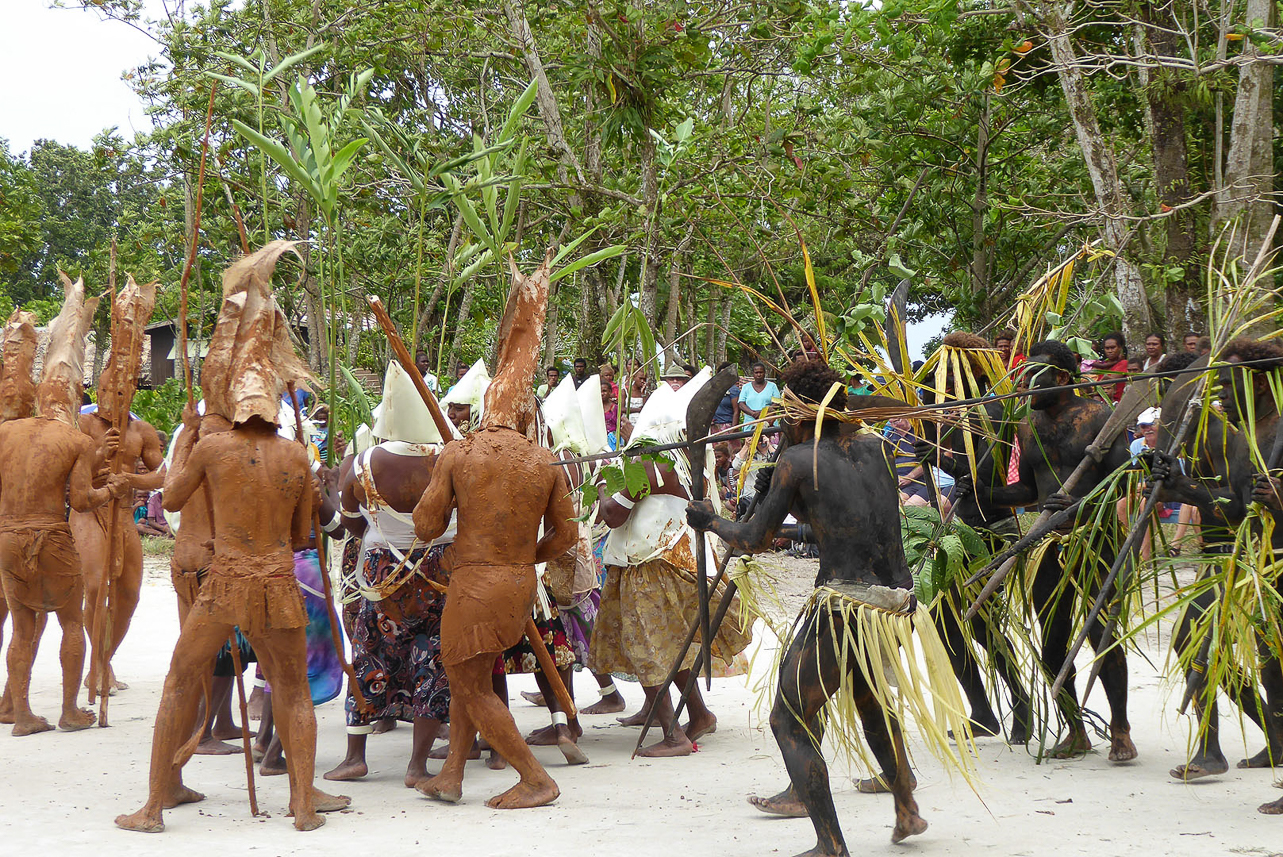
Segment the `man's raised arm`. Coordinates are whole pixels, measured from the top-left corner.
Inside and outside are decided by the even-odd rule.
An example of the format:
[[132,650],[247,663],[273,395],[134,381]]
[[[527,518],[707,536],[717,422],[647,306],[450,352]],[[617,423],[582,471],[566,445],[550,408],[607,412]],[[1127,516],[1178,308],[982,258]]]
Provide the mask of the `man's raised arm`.
[[713,532],[736,551],[749,554],[761,552],[768,548],[792,506],[798,484],[797,468],[792,455],[784,454],[774,468],[768,490],[760,501],[753,516],[747,522],[735,522],[715,516],[710,501],[693,502],[687,506],[687,519],[692,527]]

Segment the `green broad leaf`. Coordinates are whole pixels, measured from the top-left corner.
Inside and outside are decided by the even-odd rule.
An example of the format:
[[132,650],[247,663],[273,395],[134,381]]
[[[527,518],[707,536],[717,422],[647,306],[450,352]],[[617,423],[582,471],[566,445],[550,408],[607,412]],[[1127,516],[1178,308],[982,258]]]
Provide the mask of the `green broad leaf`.
[[329,170],[329,180],[336,185],[340,182],[343,175],[347,170],[357,152],[369,141],[365,138],[357,138],[344,146],[335,156]]
[[[612,346],[616,341],[616,335],[623,322],[628,310],[629,304],[625,300],[608,321],[604,331],[602,341],[603,347]],[[614,350],[613,346],[609,350]]]
[[[454,281],[455,286],[463,283],[475,276],[479,271],[492,262],[495,258],[488,247],[478,258],[459,272]],[[476,244],[471,246],[480,248],[482,245]]]
[[551,263],[555,267],[560,263],[562,259],[571,254],[588,238],[597,232],[600,226],[594,226],[584,233],[570,242],[561,246],[558,251],[554,256]]
[[410,182],[417,195],[424,196],[428,190],[420,171],[411,169],[399,153],[393,149],[375,127],[362,117],[360,122],[369,137],[389,161],[394,171]]
[[500,260],[502,256],[494,238],[485,227],[472,203],[464,193],[460,192],[455,194],[452,198],[464,221],[477,238],[486,245],[494,259]]
[[513,168],[513,178],[506,193],[502,219],[499,225],[497,239],[502,242],[506,241],[511,229],[519,204],[527,151],[527,140],[523,137]]
[[888,269],[895,275],[903,279],[909,279],[916,276],[916,271],[908,268],[903,264],[898,253],[892,252],[889,257],[887,264]]
[[600,474],[605,483],[606,494],[611,495],[625,491],[626,487],[626,481],[625,474],[620,466],[610,465],[602,468]]
[[[214,55],[240,66],[250,73],[256,76],[262,74],[263,70],[260,66],[257,66],[244,57],[231,53],[219,51],[214,51]],[[261,58],[260,52],[256,50],[251,56]]]
[[509,140],[515,135],[516,127],[534,101],[537,94],[538,86],[537,80],[532,80],[513,105],[505,122],[500,131],[499,140]]
[[318,53],[325,48],[326,44],[322,42],[317,44],[310,48],[298,53],[285,57],[274,67],[264,75],[264,83],[269,82],[282,73],[289,70],[299,63]]
[[622,464],[626,490],[629,495],[637,499],[646,496],[649,492],[649,476],[645,464],[636,460],[624,459]]
[[433,178],[451,173],[480,159],[509,150],[514,144],[515,140],[507,140],[497,144],[440,162],[429,170],[428,177]]
[[255,98],[259,97],[259,89],[255,84],[237,77],[213,72],[206,72],[207,76],[211,77],[223,82],[243,89]]
[[581,496],[581,506],[586,509],[585,516],[593,514],[592,507],[596,504],[599,494],[598,485],[594,482],[590,481],[586,481],[579,489]]
[[584,268],[592,266],[604,261],[621,255],[629,250],[627,245],[613,245],[586,255],[555,271],[550,278],[550,282],[555,282]]
[[313,179],[282,144],[261,134],[255,129],[233,118],[232,125],[236,131],[280,166],[292,179],[298,183],[319,203],[320,190]]

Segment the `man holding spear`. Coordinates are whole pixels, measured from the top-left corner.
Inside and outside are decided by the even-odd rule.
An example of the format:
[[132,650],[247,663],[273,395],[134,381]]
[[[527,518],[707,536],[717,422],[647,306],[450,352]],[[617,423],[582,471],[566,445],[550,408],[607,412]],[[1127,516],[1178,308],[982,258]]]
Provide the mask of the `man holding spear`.
[[[1111,408],[1102,402],[1078,396],[1067,388],[1077,371],[1077,360],[1064,343],[1049,340],[1031,345],[1021,384],[1030,390],[1030,419],[1018,426],[1019,480],[1005,487],[977,486],[977,491],[991,504],[1018,507],[1040,503],[1045,511],[1059,511],[1075,504],[1075,497],[1061,491],[1071,472],[1090,459],[1088,468],[1073,489],[1077,496],[1085,496],[1111,473],[1126,465],[1130,457],[1122,435],[1115,436],[1096,454],[1090,449],[1111,416]],[[1065,532],[1041,549],[1032,583],[1032,597],[1042,635],[1041,660],[1049,678],[1063,665],[1073,631],[1076,588],[1066,577],[1061,543]],[[1137,756],[1127,717],[1127,665],[1122,650],[1116,646],[1104,654],[1101,675],[1111,710],[1109,761],[1129,761]],[[1077,697],[1072,669],[1056,702],[1069,728],[1068,736],[1048,752],[1052,758],[1072,758],[1084,755],[1090,746]],[[1098,567],[1082,574],[1093,596],[1099,584],[1099,565],[1107,569],[1114,556],[1107,544],[1096,559],[1084,558]],[[1100,643],[1104,623],[1096,619],[1088,629],[1094,646]]]
[[[94,467],[100,485],[108,472],[127,475],[134,489],[148,491],[159,489],[164,481],[164,454],[157,432],[149,423],[132,417],[129,412],[140,366],[143,332],[155,303],[156,282],[139,285],[130,277],[126,287],[114,296],[111,351],[99,379],[97,412],[79,414],[79,427],[97,446]],[[97,694],[110,694],[126,686],[116,680],[109,663],[126,634],[139,599],[142,581],[142,547],[129,504],[112,502],[88,512],[71,511],[69,521],[81,559],[86,589],[86,622],[91,631],[92,652],[86,684],[92,702]],[[107,455],[105,440],[109,431],[118,434],[121,440],[114,455]]]

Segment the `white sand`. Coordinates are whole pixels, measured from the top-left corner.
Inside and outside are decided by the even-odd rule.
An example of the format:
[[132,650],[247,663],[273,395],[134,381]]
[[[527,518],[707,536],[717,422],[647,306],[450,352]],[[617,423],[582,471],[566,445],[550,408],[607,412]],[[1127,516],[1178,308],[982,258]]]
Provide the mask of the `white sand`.
[[[149,574],[131,632],[115,660],[117,674],[132,687],[110,700],[111,728],[72,733],[51,732],[20,739],[0,730],[0,855],[321,854],[527,855],[793,855],[814,845],[809,821],[766,818],[744,803],[749,794],[773,794],[787,783],[773,739],[752,710],[755,697],[744,680],[718,680],[709,698],[721,726],[689,759],[628,760],[637,733],[605,717],[585,718],[588,766],[567,769],[555,747],[535,750],[563,791],[552,807],[506,813],[485,808],[484,800],[515,782],[513,771],[491,772],[479,762],[469,763],[462,805],[435,804],[402,786],[411,733],[407,726],[369,740],[369,777],[336,789],[352,796],[354,805],[317,832],[299,835],[286,817],[287,778],[257,778],[260,805],[271,818],[249,818],[242,756],[193,758],[185,782],[207,795],[207,801],[165,812],[166,832],[151,836],[117,830],[113,818],[140,808],[145,796],[151,726],[177,630],[175,603],[166,574]],[[1194,785],[1174,784],[1166,771],[1184,760],[1189,719],[1174,716],[1174,701],[1159,687],[1156,668],[1133,656],[1131,719],[1141,758],[1126,766],[1113,765],[1097,752],[1080,761],[1036,765],[1028,753],[990,738],[980,743],[980,796],[944,776],[926,752],[917,753],[920,808],[931,829],[898,848],[888,842],[893,819],[891,797],[857,794],[844,766],[832,771],[836,802],[848,845],[854,853],[904,852],[940,855],[1204,855],[1239,854],[1283,856],[1283,818],[1259,815],[1255,806],[1280,797],[1269,771],[1238,771]],[[36,663],[32,701],[36,712],[56,720],[59,696],[56,623],[50,623]],[[319,707],[318,785],[330,789],[319,777],[342,757],[345,743],[341,702]],[[534,688],[528,676],[510,681],[515,716],[522,731],[548,723],[546,714],[520,701],[517,691]],[[1226,751],[1232,763],[1245,754],[1238,729],[1227,721]],[[596,699],[592,678],[580,673],[576,683],[582,702]],[[641,701],[638,685],[620,684],[633,712]],[[1092,706],[1106,712],[1103,694],[1095,690]],[[1262,746],[1259,734],[1246,736],[1253,753]],[[1162,650],[1155,644],[1149,658],[1161,666]]]

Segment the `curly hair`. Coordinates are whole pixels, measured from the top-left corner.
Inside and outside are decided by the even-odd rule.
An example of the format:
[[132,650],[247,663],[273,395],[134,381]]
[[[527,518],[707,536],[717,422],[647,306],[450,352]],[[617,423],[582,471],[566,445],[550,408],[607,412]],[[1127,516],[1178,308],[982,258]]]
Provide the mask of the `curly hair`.
[[794,361],[781,373],[779,379],[783,386],[789,389],[802,400],[817,404],[825,398],[833,384],[837,383],[841,386],[830,402],[829,407],[836,410],[845,410],[847,399],[846,383],[842,375],[821,360]]
[[1269,371],[1283,367],[1283,349],[1277,343],[1243,338],[1238,338],[1226,344],[1219,355],[1218,360],[1224,361],[1231,357],[1237,357],[1242,362],[1256,364],[1249,367],[1254,371]]
[[942,340],[942,344],[955,348],[968,349],[991,349],[992,345],[981,336],[965,331],[954,331],[945,335]]
[[1078,376],[1078,361],[1074,354],[1067,345],[1057,340],[1045,340],[1036,343],[1029,348],[1028,357],[1031,361],[1034,357],[1043,356],[1046,362],[1074,376]]
[[1158,370],[1162,372],[1183,370],[1187,368],[1201,356],[1194,352],[1183,351],[1169,355],[1159,365]]
[[995,344],[1000,341],[1005,340],[1009,342],[1014,342],[1017,335],[1015,330],[1009,327],[1007,327],[1000,330],[992,337]]

